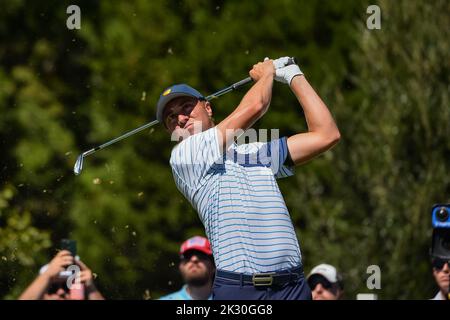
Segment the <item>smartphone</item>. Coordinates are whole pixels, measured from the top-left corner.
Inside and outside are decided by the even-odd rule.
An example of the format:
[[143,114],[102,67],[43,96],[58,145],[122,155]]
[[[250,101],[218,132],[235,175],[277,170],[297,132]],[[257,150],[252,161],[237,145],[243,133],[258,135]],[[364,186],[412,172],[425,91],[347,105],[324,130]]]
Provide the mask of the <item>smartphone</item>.
[[[77,252],[76,240],[67,239],[61,239],[59,249],[62,250],[68,250],[75,259]],[[64,269],[64,270],[60,271],[56,280],[54,281],[66,282],[68,278],[72,275],[72,272],[68,270]]]
[[66,250],[70,252],[71,252],[71,254],[74,258],[77,254],[77,248],[76,241],[71,239],[62,239],[60,245],[60,249],[62,250]]

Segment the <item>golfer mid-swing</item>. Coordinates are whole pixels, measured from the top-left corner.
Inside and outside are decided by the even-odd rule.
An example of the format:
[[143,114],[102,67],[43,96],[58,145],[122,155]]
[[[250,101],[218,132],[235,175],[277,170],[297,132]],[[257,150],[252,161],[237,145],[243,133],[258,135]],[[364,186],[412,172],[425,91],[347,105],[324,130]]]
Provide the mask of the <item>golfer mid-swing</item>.
[[[177,187],[197,210],[211,244],[217,269],[213,290],[213,299],[311,299],[311,292],[304,278],[300,248],[288,211],[275,179],[292,175],[292,167],[303,163],[332,147],[340,138],[340,133],[327,107],[305,78],[296,64],[286,66],[287,57],[257,63],[249,73],[255,82],[232,113],[216,126],[212,119],[212,106],[198,91],[184,84],[171,86],[163,92],[157,104],[157,119],[162,122],[171,134],[183,138],[172,150],[170,162]],[[274,79],[288,84],[302,106],[308,126],[308,132],[266,142],[256,142],[237,146],[235,142],[236,133],[250,128],[267,110],[271,100]]]

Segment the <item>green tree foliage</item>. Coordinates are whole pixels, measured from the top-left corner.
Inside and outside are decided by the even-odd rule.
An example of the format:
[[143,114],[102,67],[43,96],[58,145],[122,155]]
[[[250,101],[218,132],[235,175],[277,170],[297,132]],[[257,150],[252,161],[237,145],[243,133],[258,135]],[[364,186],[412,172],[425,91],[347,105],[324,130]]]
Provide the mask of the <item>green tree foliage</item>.
[[[56,245],[63,236],[77,239],[79,255],[98,276],[99,287],[107,298],[155,298],[182,285],[177,270],[179,244],[187,237],[204,232],[197,214],[175,187],[168,163],[172,143],[162,127],[153,128],[86,158],[83,173],[75,178],[72,168],[78,154],[153,119],[156,101],[164,88],[174,83],[188,83],[209,94],[247,76],[248,68],[265,57],[296,56],[303,71],[335,115],[342,135],[342,142],[330,152],[297,169],[296,177],[279,182],[300,238],[306,271],[321,261],[334,264],[345,273],[347,298],[353,298],[357,292],[365,292],[366,267],[375,263],[382,268],[382,288],[378,293],[381,298],[428,298],[434,293],[427,253],[430,241],[430,208],[433,203],[449,201],[449,130],[448,85],[449,63],[447,1],[380,1],[383,29],[370,31],[365,28],[367,1],[208,1],[204,0],[164,1],[77,1],[82,13],[80,30],[67,30],[66,25],[68,1],[47,1],[43,3],[16,0],[5,2],[0,13],[0,140],[2,149],[0,167],[0,296],[15,299],[54,252]],[[270,111],[257,124],[257,128],[280,128],[283,135],[306,130],[306,123],[293,95],[286,86],[276,83]],[[242,99],[245,89],[213,101],[215,119],[220,122]]]
[[13,187],[9,185],[3,188],[0,193],[0,253],[0,264],[2,272],[0,276],[0,288],[14,288],[6,294],[6,298],[14,298],[19,295],[21,289],[28,285],[27,281],[35,272],[28,267],[34,267],[36,261],[43,262],[43,250],[50,247],[50,241],[49,232],[40,230],[33,226],[30,211],[20,212],[19,208],[11,206],[15,191]]

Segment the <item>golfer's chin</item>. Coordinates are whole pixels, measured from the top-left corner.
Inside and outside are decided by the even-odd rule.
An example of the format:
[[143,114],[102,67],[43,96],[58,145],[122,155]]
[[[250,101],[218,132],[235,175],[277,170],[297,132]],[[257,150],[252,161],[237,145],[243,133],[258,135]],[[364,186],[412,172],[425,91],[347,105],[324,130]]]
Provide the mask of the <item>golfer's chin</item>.
[[197,128],[192,124],[187,125],[185,128],[182,129],[189,133],[189,135],[194,135],[192,134],[200,133],[195,131],[199,131],[194,129]]
[[203,131],[203,127],[201,122],[196,122],[194,123],[188,124],[188,125],[182,128],[178,127],[172,132],[171,136],[171,140],[173,141],[177,141],[179,142],[187,138],[192,135],[194,135]]
[[184,130],[186,130],[192,135],[203,132],[204,130],[208,129],[208,126],[201,122],[203,121],[198,121],[191,122],[187,124],[184,128]]
[[189,133],[190,135],[194,135],[195,134],[200,133],[203,131],[203,127],[201,122],[199,121],[197,122],[191,123],[185,126],[182,130]]

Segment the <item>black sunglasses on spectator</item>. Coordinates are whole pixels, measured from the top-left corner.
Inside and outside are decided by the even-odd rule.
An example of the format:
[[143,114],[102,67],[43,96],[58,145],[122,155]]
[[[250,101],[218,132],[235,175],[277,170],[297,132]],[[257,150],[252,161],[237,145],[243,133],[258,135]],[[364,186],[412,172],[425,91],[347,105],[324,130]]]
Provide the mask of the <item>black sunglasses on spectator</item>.
[[434,258],[432,262],[433,268],[435,268],[437,270],[442,270],[445,264],[448,263],[450,267],[450,263],[449,260],[442,259],[438,258]]
[[329,290],[333,288],[333,284],[324,277],[320,275],[313,275],[309,278],[308,283],[309,285],[311,290],[314,290],[317,285],[320,284],[321,284],[323,288]]
[[180,256],[181,260],[181,261],[186,262],[190,261],[192,257],[192,256],[196,255],[199,260],[212,260],[212,257],[200,251],[192,250],[186,252]]

